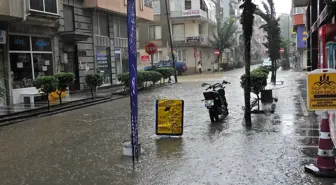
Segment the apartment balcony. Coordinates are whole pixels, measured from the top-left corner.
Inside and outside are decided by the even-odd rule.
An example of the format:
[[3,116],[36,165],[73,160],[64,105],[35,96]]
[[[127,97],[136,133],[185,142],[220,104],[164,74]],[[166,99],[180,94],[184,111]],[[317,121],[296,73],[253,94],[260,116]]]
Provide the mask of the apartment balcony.
[[22,1],[5,0],[1,0],[0,5],[0,21],[12,21],[18,19],[22,19],[24,14],[24,4],[26,4]]
[[212,20],[208,14],[208,13],[200,9],[196,9],[194,10],[190,10],[172,11],[170,13],[171,21],[174,23],[182,23],[189,20],[192,20],[204,22],[208,22],[213,24],[217,24],[215,19]]
[[308,6],[308,5],[310,1],[311,0],[292,0],[293,6],[294,7],[303,7]]
[[214,40],[214,38],[210,36],[203,35],[193,36],[186,36],[188,37],[183,36],[175,35],[177,36],[173,36],[173,41],[175,46],[178,47],[196,47],[194,46],[203,47],[212,47],[211,39],[212,40]]
[[[87,8],[101,9],[102,10],[109,11],[124,15],[125,17],[127,14],[127,0],[84,0],[84,7]],[[141,20],[149,21],[153,21],[153,9],[142,0],[135,0],[136,2],[136,17]]]

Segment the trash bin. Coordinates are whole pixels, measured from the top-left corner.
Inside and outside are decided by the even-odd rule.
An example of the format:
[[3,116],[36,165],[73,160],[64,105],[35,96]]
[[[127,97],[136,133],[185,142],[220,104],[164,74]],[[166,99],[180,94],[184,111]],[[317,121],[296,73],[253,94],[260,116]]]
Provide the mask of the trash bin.
[[272,90],[270,89],[268,90],[262,90],[261,93],[261,102],[264,103],[273,103],[273,101]]

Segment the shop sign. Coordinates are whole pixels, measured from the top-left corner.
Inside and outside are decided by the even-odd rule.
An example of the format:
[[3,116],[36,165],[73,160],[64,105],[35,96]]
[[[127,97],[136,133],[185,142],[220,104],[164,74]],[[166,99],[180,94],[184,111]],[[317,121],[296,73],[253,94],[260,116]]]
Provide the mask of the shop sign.
[[186,41],[189,42],[200,42],[200,36],[193,36],[189,37],[186,37]]
[[142,55],[141,57],[141,61],[149,61],[149,55]]
[[199,16],[200,14],[200,10],[183,10],[182,12],[182,16]]
[[173,135],[178,136],[183,134],[183,125],[184,101],[182,100],[173,100],[163,99],[161,100],[157,100],[156,103],[156,135]]
[[2,30],[0,30],[0,44],[6,44],[6,31]]
[[336,70],[332,69],[318,69],[308,73],[307,78],[307,106],[309,110],[336,110]]

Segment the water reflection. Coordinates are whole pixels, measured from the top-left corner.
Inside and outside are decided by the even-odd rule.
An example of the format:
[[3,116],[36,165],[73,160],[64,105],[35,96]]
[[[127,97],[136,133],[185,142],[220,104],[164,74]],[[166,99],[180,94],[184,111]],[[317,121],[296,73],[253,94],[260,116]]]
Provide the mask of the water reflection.
[[179,137],[161,137],[155,140],[156,146],[156,155],[160,158],[179,158],[182,156],[183,144],[183,138]]

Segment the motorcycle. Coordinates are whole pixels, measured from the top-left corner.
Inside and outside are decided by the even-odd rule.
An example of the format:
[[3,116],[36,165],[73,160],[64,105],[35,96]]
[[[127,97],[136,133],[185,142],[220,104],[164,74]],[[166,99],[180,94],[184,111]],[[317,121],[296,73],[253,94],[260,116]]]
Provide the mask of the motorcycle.
[[220,115],[223,117],[228,115],[229,114],[228,110],[228,106],[225,95],[225,88],[224,84],[230,84],[229,82],[225,81],[221,83],[210,84],[206,83],[202,83],[202,87],[208,86],[203,93],[204,98],[205,106],[209,110],[209,114],[211,122],[219,121]]

